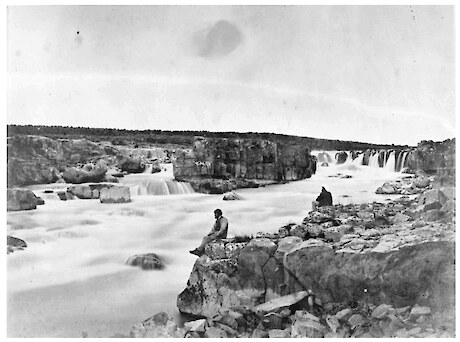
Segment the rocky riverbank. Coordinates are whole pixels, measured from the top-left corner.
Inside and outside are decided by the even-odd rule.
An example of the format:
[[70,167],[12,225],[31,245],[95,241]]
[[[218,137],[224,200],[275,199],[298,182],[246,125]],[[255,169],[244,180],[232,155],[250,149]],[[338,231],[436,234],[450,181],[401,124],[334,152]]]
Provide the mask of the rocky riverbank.
[[152,165],[151,172],[160,172],[160,162],[171,162],[171,151],[153,147],[140,149],[140,148],[121,146],[114,146],[109,142],[93,142],[86,139],[52,139],[41,136],[26,135],[22,136],[9,137],[7,141],[7,154],[8,158],[7,171],[7,182],[9,187],[23,186],[33,184],[44,184],[56,182],[63,182],[76,184],[92,182],[117,181],[112,175],[123,176],[123,173],[137,173],[144,172],[148,163]]
[[[254,237],[241,237],[225,240],[208,245],[203,256],[197,259],[185,289],[178,297],[178,309],[197,318],[180,328],[164,313],[153,317],[133,327],[131,337],[380,337],[453,337],[455,332],[455,189],[452,184],[446,186],[433,177],[427,177],[430,183],[418,188],[419,195],[406,195],[388,200],[383,195],[381,203],[339,205],[324,207],[309,213],[302,222],[281,227],[276,234],[261,233]],[[403,180],[401,187],[408,190],[415,184],[425,184],[422,180],[425,175]]]

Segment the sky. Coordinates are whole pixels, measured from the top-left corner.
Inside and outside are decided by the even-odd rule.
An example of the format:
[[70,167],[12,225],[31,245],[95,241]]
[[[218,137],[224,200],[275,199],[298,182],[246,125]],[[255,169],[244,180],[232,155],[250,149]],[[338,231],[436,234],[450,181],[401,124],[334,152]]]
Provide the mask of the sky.
[[453,6],[9,6],[7,10],[7,124],[54,125],[142,129],[268,132],[322,138],[374,143],[415,145],[422,140],[442,140],[455,137],[455,27]]

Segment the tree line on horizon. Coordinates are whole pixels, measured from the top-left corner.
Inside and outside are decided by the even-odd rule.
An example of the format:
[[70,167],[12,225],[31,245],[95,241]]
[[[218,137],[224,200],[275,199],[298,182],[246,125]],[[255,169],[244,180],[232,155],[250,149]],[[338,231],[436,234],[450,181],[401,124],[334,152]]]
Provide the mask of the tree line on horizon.
[[398,145],[376,144],[360,142],[325,139],[272,133],[264,133],[250,132],[246,133],[236,132],[185,131],[180,130],[176,131],[154,129],[142,130],[133,130],[110,128],[99,128],[83,127],[31,125],[21,125],[9,124],[7,127],[7,136],[10,137],[21,135],[34,135],[45,136],[54,139],[64,138],[71,139],[79,139],[84,138],[94,141],[110,141],[115,145],[125,145],[132,143],[139,145],[144,144],[174,144],[191,146],[195,136],[200,136],[212,138],[255,139],[262,139],[285,144],[304,144],[308,146],[312,149],[337,150],[393,149],[401,149],[408,148],[408,145]]

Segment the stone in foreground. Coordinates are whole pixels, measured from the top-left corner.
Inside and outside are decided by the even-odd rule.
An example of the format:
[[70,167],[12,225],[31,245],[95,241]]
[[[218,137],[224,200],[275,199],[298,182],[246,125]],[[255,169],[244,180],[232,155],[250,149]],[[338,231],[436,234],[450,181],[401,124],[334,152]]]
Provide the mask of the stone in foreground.
[[30,210],[35,209],[39,203],[39,199],[31,190],[25,189],[19,189],[15,188],[13,189],[7,189],[7,211],[11,211]]
[[108,188],[104,188],[100,190],[99,198],[101,203],[126,203],[131,202],[130,193],[130,191],[128,187],[124,186],[115,186]]
[[159,269],[163,269],[165,266],[163,260],[157,255],[153,253],[149,253],[147,254],[143,254],[135,255],[129,258],[126,262],[126,264],[133,266],[139,266],[143,269],[146,270]]

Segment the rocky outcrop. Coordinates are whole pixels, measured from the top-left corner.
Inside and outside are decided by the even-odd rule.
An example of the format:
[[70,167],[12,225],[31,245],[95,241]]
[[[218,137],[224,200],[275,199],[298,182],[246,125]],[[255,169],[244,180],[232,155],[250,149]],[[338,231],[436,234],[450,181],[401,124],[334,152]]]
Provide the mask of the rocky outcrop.
[[46,137],[45,136],[21,136],[9,137],[7,140],[8,166],[8,186],[18,186],[33,184],[38,184],[55,182],[61,178],[61,172],[70,165],[85,164],[102,159],[106,160],[110,164],[115,164],[117,151],[115,148],[92,142],[85,139],[60,139],[54,140]]
[[76,167],[69,167],[71,168],[66,168],[62,174],[62,176],[66,183],[78,184],[92,182],[99,182],[104,179],[106,174],[107,168],[102,167],[94,168],[90,170],[87,170]]
[[422,171],[417,171],[416,175],[410,175],[403,179],[394,181],[386,182],[375,191],[376,194],[394,194],[411,195],[423,193],[423,192],[432,188],[432,182],[434,182],[434,176],[429,177]]
[[422,170],[430,174],[435,174],[449,176],[454,176],[455,168],[455,139],[449,139],[442,142],[423,141],[418,144],[416,149],[412,151],[408,156],[406,165],[412,170]]
[[[190,182],[195,191],[203,191],[204,185],[194,186],[202,178],[205,182],[210,180],[219,179],[233,181],[237,187],[242,182],[262,180],[275,182],[297,180],[308,178],[316,171],[316,158],[310,155],[310,150],[304,146],[277,143],[266,140],[246,139],[236,139],[195,137],[194,145],[192,151],[183,151],[177,154],[174,164],[174,175],[176,179]],[[232,185],[222,182],[226,190],[208,190],[208,193],[221,193],[232,190]]]
[[22,189],[14,188],[12,189],[7,189],[7,211],[12,211],[27,210],[36,209],[37,205],[44,204],[40,202],[43,201],[41,198],[36,196],[32,191],[27,189]]
[[377,194],[400,194],[401,192],[401,191],[398,187],[394,185],[389,182],[385,182],[383,185],[378,188],[375,192]]
[[422,210],[416,209],[421,202],[428,206],[430,201],[422,199],[427,197],[439,200],[439,196],[432,195],[428,192],[415,199],[404,197],[385,204],[377,203],[354,205],[322,207],[308,215],[301,224],[292,224],[281,228],[277,234],[261,234],[248,242],[235,242],[228,239],[205,246],[205,254],[197,259],[185,289],[178,297],[177,305],[180,311],[199,316],[213,317],[223,310],[244,306],[254,307],[275,298],[300,291],[313,291],[322,303],[344,303],[363,302],[377,306],[383,303],[394,307],[413,306],[418,303],[430,307],[433,312],[453,309],[455,256],[454,250],[455,228],[453,213],[443,214],[439,205]]

